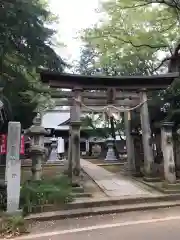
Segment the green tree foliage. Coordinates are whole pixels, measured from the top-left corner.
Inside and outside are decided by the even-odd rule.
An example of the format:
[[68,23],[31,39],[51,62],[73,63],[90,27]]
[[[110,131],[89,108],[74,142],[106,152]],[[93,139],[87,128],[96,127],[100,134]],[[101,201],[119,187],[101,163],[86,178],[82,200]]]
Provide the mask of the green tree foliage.
[[39,81],[39,77],[35,70],[39,67],[44,67],[49,69],[62,71],[64,66],[62,59],[58,56],[52,48],[52,37],[55,32],[49,27],[52,22],[56,20],[49,11],[45,2],[40,0],[16,0],[12,1],[8,0],[1,0],[0,3],[0,49],[1,83],[4,87],[4,94],[9,100],[12,107],[13,115],[13,119],[22,122],[23,127],[27,127],[32,123],[33,111],[36,107],[38,103],[38,99],[37,96],[43,89]]
[[102,11],[105,15],[101,22],[92,28],[86,30],[83,39],[88,42],[94,45],[95,48],[99,50],[101,58],[101,64],[104,64],[108,66],[113,64],[118,65],[121,71],[126,66],[130,73],[135,74],[142,71],[141,65],[146,65],[146,69],[142,70],[147,74],[154,72],[161,62],[162,58],[159,53],[160,50],[163,54],[168,56],[172,55],[174,49],[178,43],[179,39],[179,22],[177,19],[177,15],[174,13],[175,9],[169,9],[169,7],[163,4],[148,4],[144,1],[134,1],[130,0],[124,1],[117,0],[119,1],[110,0],[102,4]]
[[79,62],[77,62],[75,69],[76,72],[83,75],[93,75],[97,73],[98,73],[99,69],[94,66],[96,66],[96,62],[98,58],[98,54],[95,49],[94,47],[89,44],[88,44],[81,49],[81,53]]
[[[180,39],[179,35],[180,29],[180,6],[178,1],[164,0],[109,0],[102,3],[101,9],[99,10],[102,14],[102,19],[93,27],[85,30],[82,34],[82,39],[86,44],[90,44],[98,54],[98,59],[94,65],[96,68],[105,69],[106,74],[111,75],[143,75],[158,74],[162,72],[167,72],[178,71],[180,68]],[[179,80],[166,90],[168,91],[150,93],[151,101],[151,105],[150,114],[152,122],[161,120],[164,118],[171,119],[178,121],[177,115],[179,106],[180,98],[179,91],[180,87]]]

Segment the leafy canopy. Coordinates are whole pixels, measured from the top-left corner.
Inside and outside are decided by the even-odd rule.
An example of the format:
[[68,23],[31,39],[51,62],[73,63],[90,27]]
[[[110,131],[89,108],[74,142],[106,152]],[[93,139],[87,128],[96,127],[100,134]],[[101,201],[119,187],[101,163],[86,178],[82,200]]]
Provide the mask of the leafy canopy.
[[37,67],[44,67],[53,70],[58,70],[63,71],[64,63],[62,60],[55,52],[52,48],[53,44],[52,39],[55,31],[49,27],[51,23],[55,21],[56,19],[50,12],[45,1],[39,0],[16,0],[12,1],[8,0],[1,0],[0,3],[1,6],[0,11],[0,45],[1,77],[0,82],[4,87],[4,94],[8,99],[12,107],[13,115],[13,119],[22,122],[23,127],[27,127],[32,123],[33,111],[36,107],[38,103],[39,92],[43,92],[43,89],[39,81],[39,77],[36,72]]
[[[109,0],[102,4],[100,11],[104,14],[102,20],[93,27],[85,30],[81,38],[95,47],[99,52],[101,66],[108,65],[106,66],[112,65],[119,66],[120,75],[130,73],[127,75],[140,73],[143,74],[152,74],[160,64],[163,56],[169,56],[171,55],[179,40],[179,22],[177,18],[177,14],[175,9],[164,4],[151,4],[145,1],[127,0]],[[145,62],[146,68],[142,71],[142,66]],[[125,67],[128,71],[124,72]]]
[[[180,6],[178,1],[164,0],[109,0],[102,3],[101,9],[98,9],[102,15],[102,19],[94,26],[83,31],[81,37],[85,44],[86,48],[90,46],[96,54],[96,59],[95,63],[93,62],[94,69],[101,69],[100,72],[109,75],[141,75],[158,74],[162,72],[173,71],[180,69],[180,53],[178,53],[180,48],[180,40],[179,36],[180,26]],[[180,97],[179,93],[180,85],[178,80],[166,91],[153,93],[149,93],[152,96],[150,114],[152,121],[159,121],[165,118],[172,120],[178,121],[177,114],[180,102]],[[91,62],[91,73],[92,71],[92,60]]]

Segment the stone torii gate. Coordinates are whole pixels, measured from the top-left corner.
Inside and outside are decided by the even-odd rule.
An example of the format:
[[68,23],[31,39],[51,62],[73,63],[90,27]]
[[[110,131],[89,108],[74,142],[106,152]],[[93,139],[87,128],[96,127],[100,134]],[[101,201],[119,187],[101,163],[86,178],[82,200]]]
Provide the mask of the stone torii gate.
[[57,72],[43,70],[40,71],[41,81],[46,84],[48,84],[51,88],[62,89],[69,89],[72,91],[66,92],[54,92],[53,97],[58,99],[56,102],[57,105],[66,106],[70,106],[70,119],[71,121],[69,141],[69,155],[68,153],[69,171],[70,177],[79,176],[81,167],[80,166],[80,134],[81,120],[80,122],[81,112],[89,112],[91,110],[99,112],[101,106],[101,110],[109,108],[113,108],[120,112],[124,112],[127,144],[128,160],[128,168],[130,172],[135,171],[135,163],[133,151],[135,151],[131,137],[130,116],[130,111],[138,107],[140,108],[140,115],[142,132],[142,136],[144,155],[144,174],[149,179],[152,175],[153,164],[154,162],[153,153],[151,143],[151,132],[149,118],[147,98],[147,90],[156,90],[165,89],[172,83],[174,79],[179,77],[179,73],[169,73],[164,75],[142,76],[113,77],[103,76],[86,76],[70,74],[65,74]]

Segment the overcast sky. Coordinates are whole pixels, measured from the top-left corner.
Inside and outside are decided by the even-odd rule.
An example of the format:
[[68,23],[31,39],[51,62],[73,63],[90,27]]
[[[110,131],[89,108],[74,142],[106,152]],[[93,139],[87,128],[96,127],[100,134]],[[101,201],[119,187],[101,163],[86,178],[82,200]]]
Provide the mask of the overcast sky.
[[59,39],[65,43],[68,46],[64,49],[59,49],[59,53],[64,57],[70,61],[77,59],[79,55],[80,47],[83,44],[77,39],[78,31],[84,28],[86,28],[92,25],[98,21],[99,17],[95,10],[98,8],[100,0],[49,0],[49,3],[51,11],[56,14],[59,18],[59,22],[58,26],[56,26],[59,33]]

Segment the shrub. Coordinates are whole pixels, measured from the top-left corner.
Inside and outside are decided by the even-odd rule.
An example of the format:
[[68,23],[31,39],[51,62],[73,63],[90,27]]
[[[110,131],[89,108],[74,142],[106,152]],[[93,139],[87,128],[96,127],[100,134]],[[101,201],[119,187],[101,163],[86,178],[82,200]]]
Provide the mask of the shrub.
[[21,216],[3,216],[0,221],[0,233],[1,237],[11,237],[20,235],[26,233],[28,233],[27,226],[25,221],[23,217]]
[[24,214],[26,214],[30,213],[34,211],[34,209],[40,209],[40,211],[42,211],[44,206],[48,204],[55,204],[60,205],[64,204],[73,200],[72,197],[72,188],[70,183],[67,177],[65,176],[59,176],[53,178],[49,180],[33,181],[28,181],[22,186],[21,191],[21,197],[20,204]]

